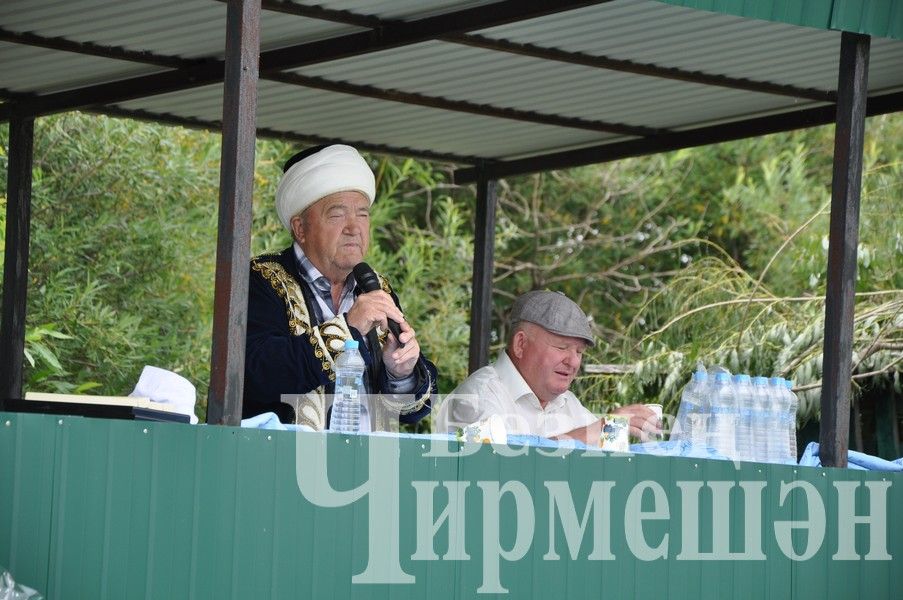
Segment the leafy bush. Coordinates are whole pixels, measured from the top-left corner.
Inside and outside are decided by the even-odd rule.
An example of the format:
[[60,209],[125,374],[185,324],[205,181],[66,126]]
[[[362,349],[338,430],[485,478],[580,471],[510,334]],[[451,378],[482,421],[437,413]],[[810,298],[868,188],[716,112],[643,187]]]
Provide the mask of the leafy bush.
[[201,398],[205,397],[209,370],[212,286],[215,248],[218,146],[217,136],[138,122],[70,113],[36,120],[27,326],[29,352],[39,360],[26,368],[27,390],[68,391],[91,389],[93,393],[117,395],[130,394],[145,363],[179,372],[195,383]]
[[[593,166],[513,178],[499,182],[492,341],[496,352],[505,338],[505,317],[515,296],[539,286],[561,290],[579,302],[592,318],[600,343],[584,361],[611,364],[630,374],[581,377],[574,389],[594,409],[637,401],[660,401],[673,410],[680,389],[698,360],[741,370],[792,377],[804,393],[805,414],[816,415],[820,368],[833,128],[824,127]],[[27,324],[27,389],[50,391],[86,390],[104,394],[129,394],[146,363],[181,373],[195,384],[203,417],[209,376],[220,151],[218,134],[73,113],[36,121],[33,217]],[[440,366],[440,391],[448,392],[466,376],[473,241],[473,189],[450,185],[444,167],[414,160],[369,156],[379,184],[369,262],[393,281],[426,354]],[[899,204],[903,185],[903,115],[868,119],[862,201],[855,351],[858,377],[891,377],[896,387],[902,346],[903,237]],[[292,144],[261,139],[257,144],[251,254],[284,248],[290,241],[272,207],[282,164],[297,148]],[[0,125],[0,163],[6,159],[8,127]]]

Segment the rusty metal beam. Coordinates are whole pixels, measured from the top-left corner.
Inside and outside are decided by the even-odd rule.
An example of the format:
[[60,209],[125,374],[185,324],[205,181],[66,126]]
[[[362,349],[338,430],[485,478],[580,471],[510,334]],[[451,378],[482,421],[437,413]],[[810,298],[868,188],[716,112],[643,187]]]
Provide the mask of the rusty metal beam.
[[241,420],[244,372],[253,187],[254,183],[260,0],[230,0],[228,4],[223,113],[223,133],[214,303],[211,375],[208,398],[207,423],[239,426]]
[[476,35],[446,36],[443,40],[479,48],[515,54],[534,58],[652,77],[705,85],[825,102],[832,102],[836,99],[833,91],[806,88],[770,82],[688,70],[602,56],[538,46],[533,44],[518,43]]
[[[685,130],[660,136],[651,136],[643,139],[599,145],[514,160],[488,163],[485,168],[487,177],[496,179],[529,173],[594,164],[668,151],[711,144],[832,123],[836,116],[836,107],[832,105],[780,114]],[[903,91],[869,99],[866,115],[870,116],[903,110]],[[458,184],[475,183],[479,172],[474,166],[454,171],[454,181]]]
[[544,113],[450,99],[399,90],[384,89],[368,85],[360,85],[291,73],[269,74],[265,79],[290,84],[336,92],[340,93],[444,110],[546,125],[639,137],[666,133],[667,130],[653,128]]
[[481,176],[477,181],[477,191],[475,212],[474,239],[469,357],[469,374],[488,364],[492,301],[492,288],[494,265],[495,220],[497,201],[497,182]]
[[177,57],[162,55],[146,51],[135,51],[117,46],[109,46],[88,42],[80,42],[58,37],[43,36],[28,32],[16,32],[0,27],[0,41],[5,42],[67,52],[152,65],[173,69],[184,68],[201,64],[208,62],[203,60],[189,60]]
[[0,382],[0,410],[4,409],[5,401],[9,399],[21,399],[23,395],[23,376],[25,341],[31,204],[34,127],[34,120],[30,118],[13,118],[9,127],[9,145],[6,218],[2,306],[0,310]]
[[827,275],[820,431],[820,459],[824,466],[846,467],[848,458],[853,332],[862,165],[867,97],[867,82],[870,42],[870,36],[842,32],[838,86]]
[[[258,127],[257,132],[258,137],[291,141],[312,145],[340,143],[350,145],[360,150],[374,153],[399,155],[439,162],[462,164],[476,164],[481,158],[474,156],[432,152],[413,148],[368,143],[360,141],[290,132]],[[190,117],[180,117],[175,115],[138,110],[125,109],[114,106],[89,107],[86,112],[111,116],[166,124],[190,128],[221,132],[222,128],[222,121],[212,121]]]

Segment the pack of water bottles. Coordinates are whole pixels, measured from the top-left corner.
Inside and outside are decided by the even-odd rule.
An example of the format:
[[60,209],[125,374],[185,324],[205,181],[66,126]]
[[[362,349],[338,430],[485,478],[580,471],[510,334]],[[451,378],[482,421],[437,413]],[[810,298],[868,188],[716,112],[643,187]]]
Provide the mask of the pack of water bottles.
[[789,464],[796,464],[796,415],[799,402],[792,390],[792,382],[779,377],[750,376],[745,374],[733,375],[721,366],[708,370],[700,366],[682,392],[681,401],[670,439],[711,448],[731,460]]

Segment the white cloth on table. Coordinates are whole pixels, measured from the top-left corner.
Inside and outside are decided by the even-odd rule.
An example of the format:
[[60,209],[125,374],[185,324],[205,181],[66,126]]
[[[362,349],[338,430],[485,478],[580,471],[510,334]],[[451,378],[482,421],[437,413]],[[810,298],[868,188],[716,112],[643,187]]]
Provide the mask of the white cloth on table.
[[196,401],[196,388],[189,380],[173,372],[153,366],[145,366],[133,391],[129,397],[144,397],[156,402],[171,404],[175,405],[177,412],[189,415],[191,424],[198,424],[198,419],[194,412]]

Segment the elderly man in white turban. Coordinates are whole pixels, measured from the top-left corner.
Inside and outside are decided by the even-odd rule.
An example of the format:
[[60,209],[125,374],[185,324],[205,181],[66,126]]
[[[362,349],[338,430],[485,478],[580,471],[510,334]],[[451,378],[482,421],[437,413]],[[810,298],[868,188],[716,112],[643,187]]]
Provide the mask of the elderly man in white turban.
[[[293,237],[293,244],[280,253],[252,258],[249,291],[243,418],[270,411],[276,413],[282,422],[308,425],[318,430],[328,427],[327,396],[334,390],[334,366],[347,338],[357,340],[367,366],[364,379],[369,395],[362,417],[362,431],[388,429],[397,417],[402,422],[416,422],[430,412],[430,396],[436,392],[436,367],[423,357],[414,331],[403,315],[396,295],[384,278],[378,277],[382,289],[364,292],[357,286],[351,270],[363,260],[369,246],[370,209],[376,193],[373,171],[355,149],[344,144],[310,148],[288,159],[276,195],[276,207],[280,220]],[[400,325],[399,339],[387,331],[390,318]]]

